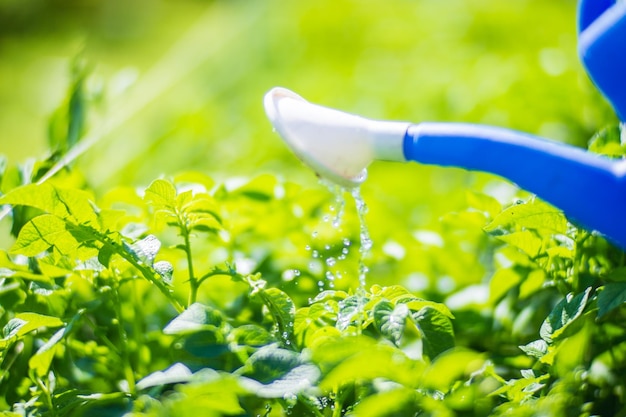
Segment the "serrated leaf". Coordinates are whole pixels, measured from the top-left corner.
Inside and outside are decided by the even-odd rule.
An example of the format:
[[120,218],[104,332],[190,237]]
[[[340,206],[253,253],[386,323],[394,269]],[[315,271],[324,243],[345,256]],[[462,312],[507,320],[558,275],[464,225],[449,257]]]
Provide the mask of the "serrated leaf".
[[175,318],[164,328],[163,333],[170,335],[177,335],[189,333],[207,329],[207,325],[214,327],[219,327],[222,323],[223,319],[220,312],[217,310],[199,303],[193,303],[191,306]]
[[139,390],[143,390],[152,387],[185,382],[188,382],[192,376],[192,372],[188,367],[181,363],[175,363],[163,371],[158,371],[148,375],[137,382],[136,387]]
[[581,316],[586,306],[592,288],[588,287],[585,291],[575,296],[570,293],[555,306],[543,323],[540,329],[540,337],[549,344],[560,337],[563,333],[577,318]]
[[399,344],[406,326],[406,320],[410,313],[410,311],[406,304],[399,304],[394,306],[391,302],[384,300],[376,304],[376,305],[373,309],[374,323],[382,335],[397,345]]
[[499,229],[514,226],[527,229],[542,229],[550,231],[554,233],[563,234],[567,231],[567,220],[561,211],[537,199],[532,200],[521,204],[517,204],[509,207],[496,216],[493,221],[483,229],[488,232],[494,232]]
[[433,359],[442,353],[454,347],[455,343],[454,332],[452,324],[449,318],[438,311],[430,307],[426,307],[418,312],[413,314],[413,318],[419,328],[422,335],[423,351],[429,358]]
[[623,305],[626,300],[626,282],[612,282],[605,285],[603,289],[598,296],[598,318],[601,318],[613,310]]

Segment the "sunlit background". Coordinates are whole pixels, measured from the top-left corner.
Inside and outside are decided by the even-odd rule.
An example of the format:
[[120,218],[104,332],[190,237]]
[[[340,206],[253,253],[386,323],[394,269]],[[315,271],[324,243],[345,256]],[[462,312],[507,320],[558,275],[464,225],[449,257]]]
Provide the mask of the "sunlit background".
[[[14,164],[47,154],[49,117],[64,99],[72,80],[72,66],[87,67],[86,93],[90,100],[86,137],[93,143],[75,161],[97,193],[119,185],[146,186],[152,179],[191,169],[203,171],[220,181],[269,173],[309,187],[319,187],[313,174],[295,159],[272,131],[262,109],[262,97],[272,86],[286,86],[309,100],[373,118],[414,121],[461,121],[504,126],[583,146],[595,131],[614,121],[614,115],[589,82],[578,59],[576,47],[576,2],[572,0],[387,0],[212,1],[188,0],[78,0],[74,1],[0,0],[0,151]],[[368,221],[378,251],[392,251],[388,255],[418,259],[407,264],[404,277],[417,270],[427,274],[437,265],[446,265],[445,274],[472,282],[485,275],[470,247],[453,253],[467,253],[467,259],[447,259],[443,246],[464,244],[462,237],[447,241],[441,228],[454,228],[454,219],[442,223],[442,216],[466,207],[466,190],[486,192],[506,202],[514,194],[506,180],[456,169],[375,162],[362,189],[370,209]],[[390,250],[401,241],[404,252]]]

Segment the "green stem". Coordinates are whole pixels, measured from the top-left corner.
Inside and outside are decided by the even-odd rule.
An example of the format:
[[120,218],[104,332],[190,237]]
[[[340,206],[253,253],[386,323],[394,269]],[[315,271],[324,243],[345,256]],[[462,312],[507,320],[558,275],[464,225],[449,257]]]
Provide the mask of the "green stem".
[[120,355],[123,365],[124,376],[127,381],[130,393],[134,395],[136,392],[136,381],[128,349],[129,347],[127,334],[124,328],[121,307],[122,303],[119,297],[118,286],[115,287],[114,294],[114,303],[115,313],[117,317],[117,324],[118,336],[122,345]]
[[50,415],[54,417],[57,415],[53,401],[52,396],[48,388],[45,383],[40,379],[42,378],[36,378],[35,381],[37,385],[44,395],[46,405],[47,405],[50,410]]
[[185,247],[184,250],[186,254],[187,259],[189,280],[190,286],[190,290],[188,298],[188,306],[196,302],[199,284],[195,277],[193,265],[193,260],[191,248],[191,244],[189,231],[183,227],[182,219],[180,219],[181,223],[181,228],[184,240]]

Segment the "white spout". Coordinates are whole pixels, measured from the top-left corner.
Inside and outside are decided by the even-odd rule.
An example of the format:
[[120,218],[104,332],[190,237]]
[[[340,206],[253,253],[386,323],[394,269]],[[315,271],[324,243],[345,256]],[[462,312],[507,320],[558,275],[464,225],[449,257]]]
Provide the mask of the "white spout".
[[265,95],[264,104],[266,113],[277,132],[296,155],[300,159],[319,175],[349,189],[357,186],[365,180],[367,167],[374,159],[398,161],[405,161],[403,150],[403,142],[409,123],[401,122],[376,121],[310,103],[291,91],[277,86]]

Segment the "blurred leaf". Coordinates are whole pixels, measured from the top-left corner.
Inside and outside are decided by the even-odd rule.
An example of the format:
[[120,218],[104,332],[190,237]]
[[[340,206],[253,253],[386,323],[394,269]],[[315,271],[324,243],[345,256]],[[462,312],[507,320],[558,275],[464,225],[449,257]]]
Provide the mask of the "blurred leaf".
[[396,417],[413,415],[420,408],[418,405],[418,394],[415,390],[403,388],[397,388],[392,390],[371,395],[365,398],[357,404],[353,411],[353,414],[362,417]]
[[613,282],[605,285],[602,291],[599,292],[598,299],[598,318],[602,318],[608,313],[624,304],[626,301],[626,282]]
[[36,313],[25,312],[17,314],[14,318],[9,321],[3,330],[3,337],[6,339],[14,337],[20,337],[34,330],[41,328],[50,327],[50,328],[59,327],[64,325],[63,321],[56,317],[48,316]]
[[[320,384],[320,388],[327,390],[333,389],[349,384],[370,381],[380,378],[408,386],[415,386],[419,380],[424,366],[423,362],[411,360],[398,349],[383,345],[375,345],[371,346],[363,346],[357,351],[346,357],[325,376]],[[318,351],[322,346],[331,347],[326,345],[320,345]]]
[[528,230],[522,230],[522,231],[510,233],[508,234],[497,236],[498,239],[512,246],[517,248],[526,254],[532,259],[538,256],[542,248],[542,239],[536,236],[535,234]]
[[275,338],[264,328],[255,324],[246,324],[233,329],[229,334],[229,338],[239,345],[245,346],[260,347],[276,342]]
[[589,150],[593,152],[615,158],[620,158],[626,154],[626,147],[622,144],[621,137],[621,126],[617,124],[606,127],[601,130],[592,137],[589,143]]
[[223,320],[220,312],[208,306],[206,306],[200,303],[194,303],[170,322],[163,330],[164,333],[170,335],[176,335],[185,334],[206,329],[208,324],[212,328],[220,326]]
[[449,318],[438,311],[430,307],[425,307],[419,311],[413,314],[413,319],[417,324],[422,335],[423,351],[431,360],[444,352],[454,347],[455,344],[454,331],[452,324]]
[[148,375],[137,382],[136,387],[138,390],[142,390],[156,386],[187,382],[191,379],[192,373],[187,366],[181,363],[175,363],[163,371],[158,371]]
[[455,381],[465,381],[470,375],[483,367],[486,360],[483,355],[467,349],[460,348],[448,351],[439,356],[425,371],[422,378],[426,387],[438,390],[442,392],[446,392],[453,386]]
[[494,198],[488,195],[471,191],[467,191],[466,195],[468,204],[471,208],[482,212],[486,213],[488,218],[494,218],[502,211],[502,207],[500,203]]
[[521,277],[515,270],[509,269],[498,269],[494,274],[490,281],[489,289],[490,293],[489,298],[489,302],[494,305],[512,288],[519,284]]

